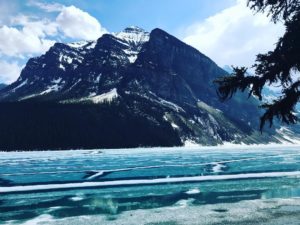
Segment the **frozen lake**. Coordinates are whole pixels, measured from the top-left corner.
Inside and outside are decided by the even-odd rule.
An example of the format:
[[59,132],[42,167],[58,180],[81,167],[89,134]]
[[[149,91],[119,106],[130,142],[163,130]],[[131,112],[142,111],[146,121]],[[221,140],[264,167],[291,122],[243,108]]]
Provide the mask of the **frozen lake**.
[[26,152],[0,153],[0,224],[136,224],[161,225],[193,224],[299,224],[300,218],[300,146],[274,146],[272,147],[198,148],[164,148],[117,150],[62,151],[44,152]]

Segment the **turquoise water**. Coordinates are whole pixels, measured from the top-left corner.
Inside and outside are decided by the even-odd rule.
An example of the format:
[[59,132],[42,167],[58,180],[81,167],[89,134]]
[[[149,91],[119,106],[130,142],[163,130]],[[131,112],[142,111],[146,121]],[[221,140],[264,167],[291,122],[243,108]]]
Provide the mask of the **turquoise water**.
[[300,147],[261,147],[225,148],[163,148],[120,150],[67,151],[53,152],[28,152],[0,153],[0,224],[227,224],[252,224],[258,222],[262,224],[282,224],[287,220],[292,224],[299,224],[300,200]]

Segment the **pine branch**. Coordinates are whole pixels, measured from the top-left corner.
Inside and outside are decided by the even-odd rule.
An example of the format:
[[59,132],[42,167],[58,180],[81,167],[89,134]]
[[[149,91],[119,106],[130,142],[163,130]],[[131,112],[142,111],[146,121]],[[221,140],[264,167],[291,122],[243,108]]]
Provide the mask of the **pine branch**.
[[271,16],[273,21],[276,23],[278,21],[282,18],[285,21],[291,20],[295,13],[299,11],[300,7],[300,1],[298,0],[248,0],[248,1],[247,5],[252,9],[255,11],[260,12],[267,12],[268,16]]
[[298,119],[295,113],[295,107],[298,102],[300,97],[300,93],[299,89],[300,85],[300,81],[298,81],[294,83],[288,88],[283,91],[284,95],[278,100],[274,100],[272,104],[263,104],[261,107],[267,110],[261,118],[260,130],[262,131],[263,128],[266,122],[268,121],[270,125],[270,128],[273,124],[273,118],[276,117],[282,121],[283,123],[290,124],[294,124],[296,123]]

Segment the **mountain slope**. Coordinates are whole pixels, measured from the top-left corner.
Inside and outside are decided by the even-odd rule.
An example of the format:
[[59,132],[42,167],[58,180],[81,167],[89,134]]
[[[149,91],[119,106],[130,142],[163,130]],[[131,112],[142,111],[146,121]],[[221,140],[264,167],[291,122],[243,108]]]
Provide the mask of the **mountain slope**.
[[[0,100],[6,104],[7,113],[13,115],[18,104],[19,112],[24,107],[28,113],[29,124],[20,127],[17,137],[22,137],[22,133],[29,127],[32,133],[32,138],[39,137],[39,144],[34,145],[32,140],[34,148],[73,148],[159,146],[167,146],[180,145],[189,140],[205,145],[217,145],[225,142],[246,143],[255,143],[278,142],[274,130],[269,130],[262,135],[257,132],[260,112],[257,107],[259,102],[254,98],[247,99],[244,94],[237,95],[230,102],[220,103],[212,81],[218,77],[227,74],[224,70],[220,68],[210,59],[195,49],[160,29],[155,29],[149,33],[137,27],[130,27],[119,33],[113,34],[105,34],[96,41],[67,44],[57,43],[45,54],[39,57],[30,59],[16,82],[0,91]],[[47,130],[56,137],[55,130],[65,130],[59,135],[69,142],[66,146],[62,140],[55,143],[46,142],[46,133],[39,135],[37,130],[31,129],[38,124],[42,124],[40,129]],[[34,105],[46,110],[41,114],[49,116],[48,112],[54,103],[56,110],[51,113],[55,128],[42,122],[45,118],[37,116],[38,110]],[[29,137],[26,135],[14,144],[5,141],[0,142],[0,148],[24,148]],[[4,114],[0,114],[0,123],[4,120],[7,127],[13,134],[17,123],[11,118],[6,118]],[[69,129],[75,131],[71,136],[62,125],[54,121],[62,121],[62,117],[69,118]],[[100,141],[102,136],[111,128],[121,131],[110,133],[111,144]],[[77,137],[82,136],[80,127],[86,130],[85,138],[80,145]],[[83,111],[79,120],[76,113],[69,109],[74,107]],[[124,136],[132,144],[127,144],[120,140],[120,136]],[[95,125],[94,129],[88,129],[86,121]],[[100,139],[91,144],[87,141],[89,136],[93,140]],[[106,112],[114,112],[109,117],[105,117]],[[35,117],[39,118],[39,123]],[[121,117],[124,121],[120,122]],[[127,126],[128,130],[123,128]]]
[[0,83],[0,90],[7,86],[8,85],[4,84]]

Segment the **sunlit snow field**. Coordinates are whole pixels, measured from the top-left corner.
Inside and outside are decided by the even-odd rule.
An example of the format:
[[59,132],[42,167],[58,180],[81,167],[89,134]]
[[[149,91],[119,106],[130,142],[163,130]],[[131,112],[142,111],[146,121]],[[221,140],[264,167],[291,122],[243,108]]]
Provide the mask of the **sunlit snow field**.
[[300,146],[274,146],[273,147],[181,148],[163,148],[115,150],[61,151],[0,153],[0,224],[136,224],[161,225],[193,224],[300,224]]

